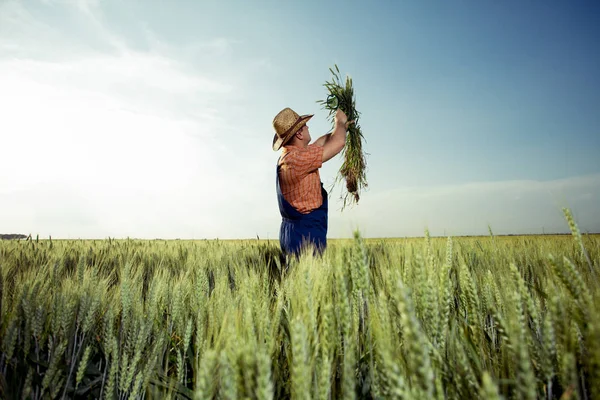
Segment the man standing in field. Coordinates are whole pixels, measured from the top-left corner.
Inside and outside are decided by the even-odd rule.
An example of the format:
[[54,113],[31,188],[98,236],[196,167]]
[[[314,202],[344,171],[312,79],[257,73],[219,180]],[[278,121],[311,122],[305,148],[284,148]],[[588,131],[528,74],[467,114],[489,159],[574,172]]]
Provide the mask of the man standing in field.
[[345,113],[338,109],[334,118],[335,124],[333,132],[323,135],[310,145],[311,137],[307,123],[314,115],[299,115],[290,108],[285,108],[274,117],[273,124],[275,134],[272,147],[274,151],[283,150],[277,164],[276,187],[280,212],[282,219],[279,236],[281,248],[284,254],[298,256],[304,246],[312,245],[319,254],[326,248],[326,237],[328,225],[328,203],[327,194],[320,179],[319,170],[323,163],[337,155],[345,146],[347,128],[352,121],[348,122]]

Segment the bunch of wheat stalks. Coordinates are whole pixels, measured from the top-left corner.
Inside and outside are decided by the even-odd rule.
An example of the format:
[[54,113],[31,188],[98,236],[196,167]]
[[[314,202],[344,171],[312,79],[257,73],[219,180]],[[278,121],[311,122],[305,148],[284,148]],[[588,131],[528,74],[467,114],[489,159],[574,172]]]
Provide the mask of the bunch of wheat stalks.
[[348,128],[346,144],[343,150],[344,161],[336,177],[334,184],[345,178],[347,192],[342,196],[343,200],[342,211],[347,204],[358,203],[360,190],[367,187],[365,154],[362,147],[362,140],[364,139],[359,122],[360,113],[356,110],[355,101],[354,90],[351,77],[347,76],[344,86],[337,64],[334,70],[330,68],[333,77],[331,81],[327,81],[324,85],[328,92],[328,96],[326,100],[316,101],[329,111],[329,118],[333,123],[336,110],[339,108],[345,113],[349,121],[354,121]]

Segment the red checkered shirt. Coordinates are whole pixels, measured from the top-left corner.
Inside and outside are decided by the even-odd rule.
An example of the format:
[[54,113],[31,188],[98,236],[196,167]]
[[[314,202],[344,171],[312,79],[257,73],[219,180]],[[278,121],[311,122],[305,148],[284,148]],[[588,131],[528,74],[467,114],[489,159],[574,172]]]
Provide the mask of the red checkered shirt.
[[305,148],[290,145],[284,146],[280,160],[280,186],[283,196],[288,203],[301,213],[306,214],[315,209],[319,208],[323,202],[319,169],[322,165],[323,147],[315,144],[311,144]]

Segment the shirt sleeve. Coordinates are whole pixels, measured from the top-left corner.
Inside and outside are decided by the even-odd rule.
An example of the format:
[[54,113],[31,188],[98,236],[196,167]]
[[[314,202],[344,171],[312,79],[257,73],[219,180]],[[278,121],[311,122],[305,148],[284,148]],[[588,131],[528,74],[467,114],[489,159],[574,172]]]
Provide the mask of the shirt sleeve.
[[305,150],[298,152],[295,165],[296,173],[302,177],[316,170],[322,166],[323,147],[313,144],[308,146]]

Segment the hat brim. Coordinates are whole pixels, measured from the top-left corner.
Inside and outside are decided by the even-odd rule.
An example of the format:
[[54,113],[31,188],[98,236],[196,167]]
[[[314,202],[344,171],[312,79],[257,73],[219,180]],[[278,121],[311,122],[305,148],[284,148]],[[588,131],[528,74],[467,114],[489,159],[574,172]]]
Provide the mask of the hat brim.
[[315,114],[307,114],[309,115],[304,115],[299,118],[294,125],[290,128],[289,132],[285,137],[281,138],[276,134],[274,135],[272,147],[274,151],[278,150],[294,136],[296,132],[304,126]]

